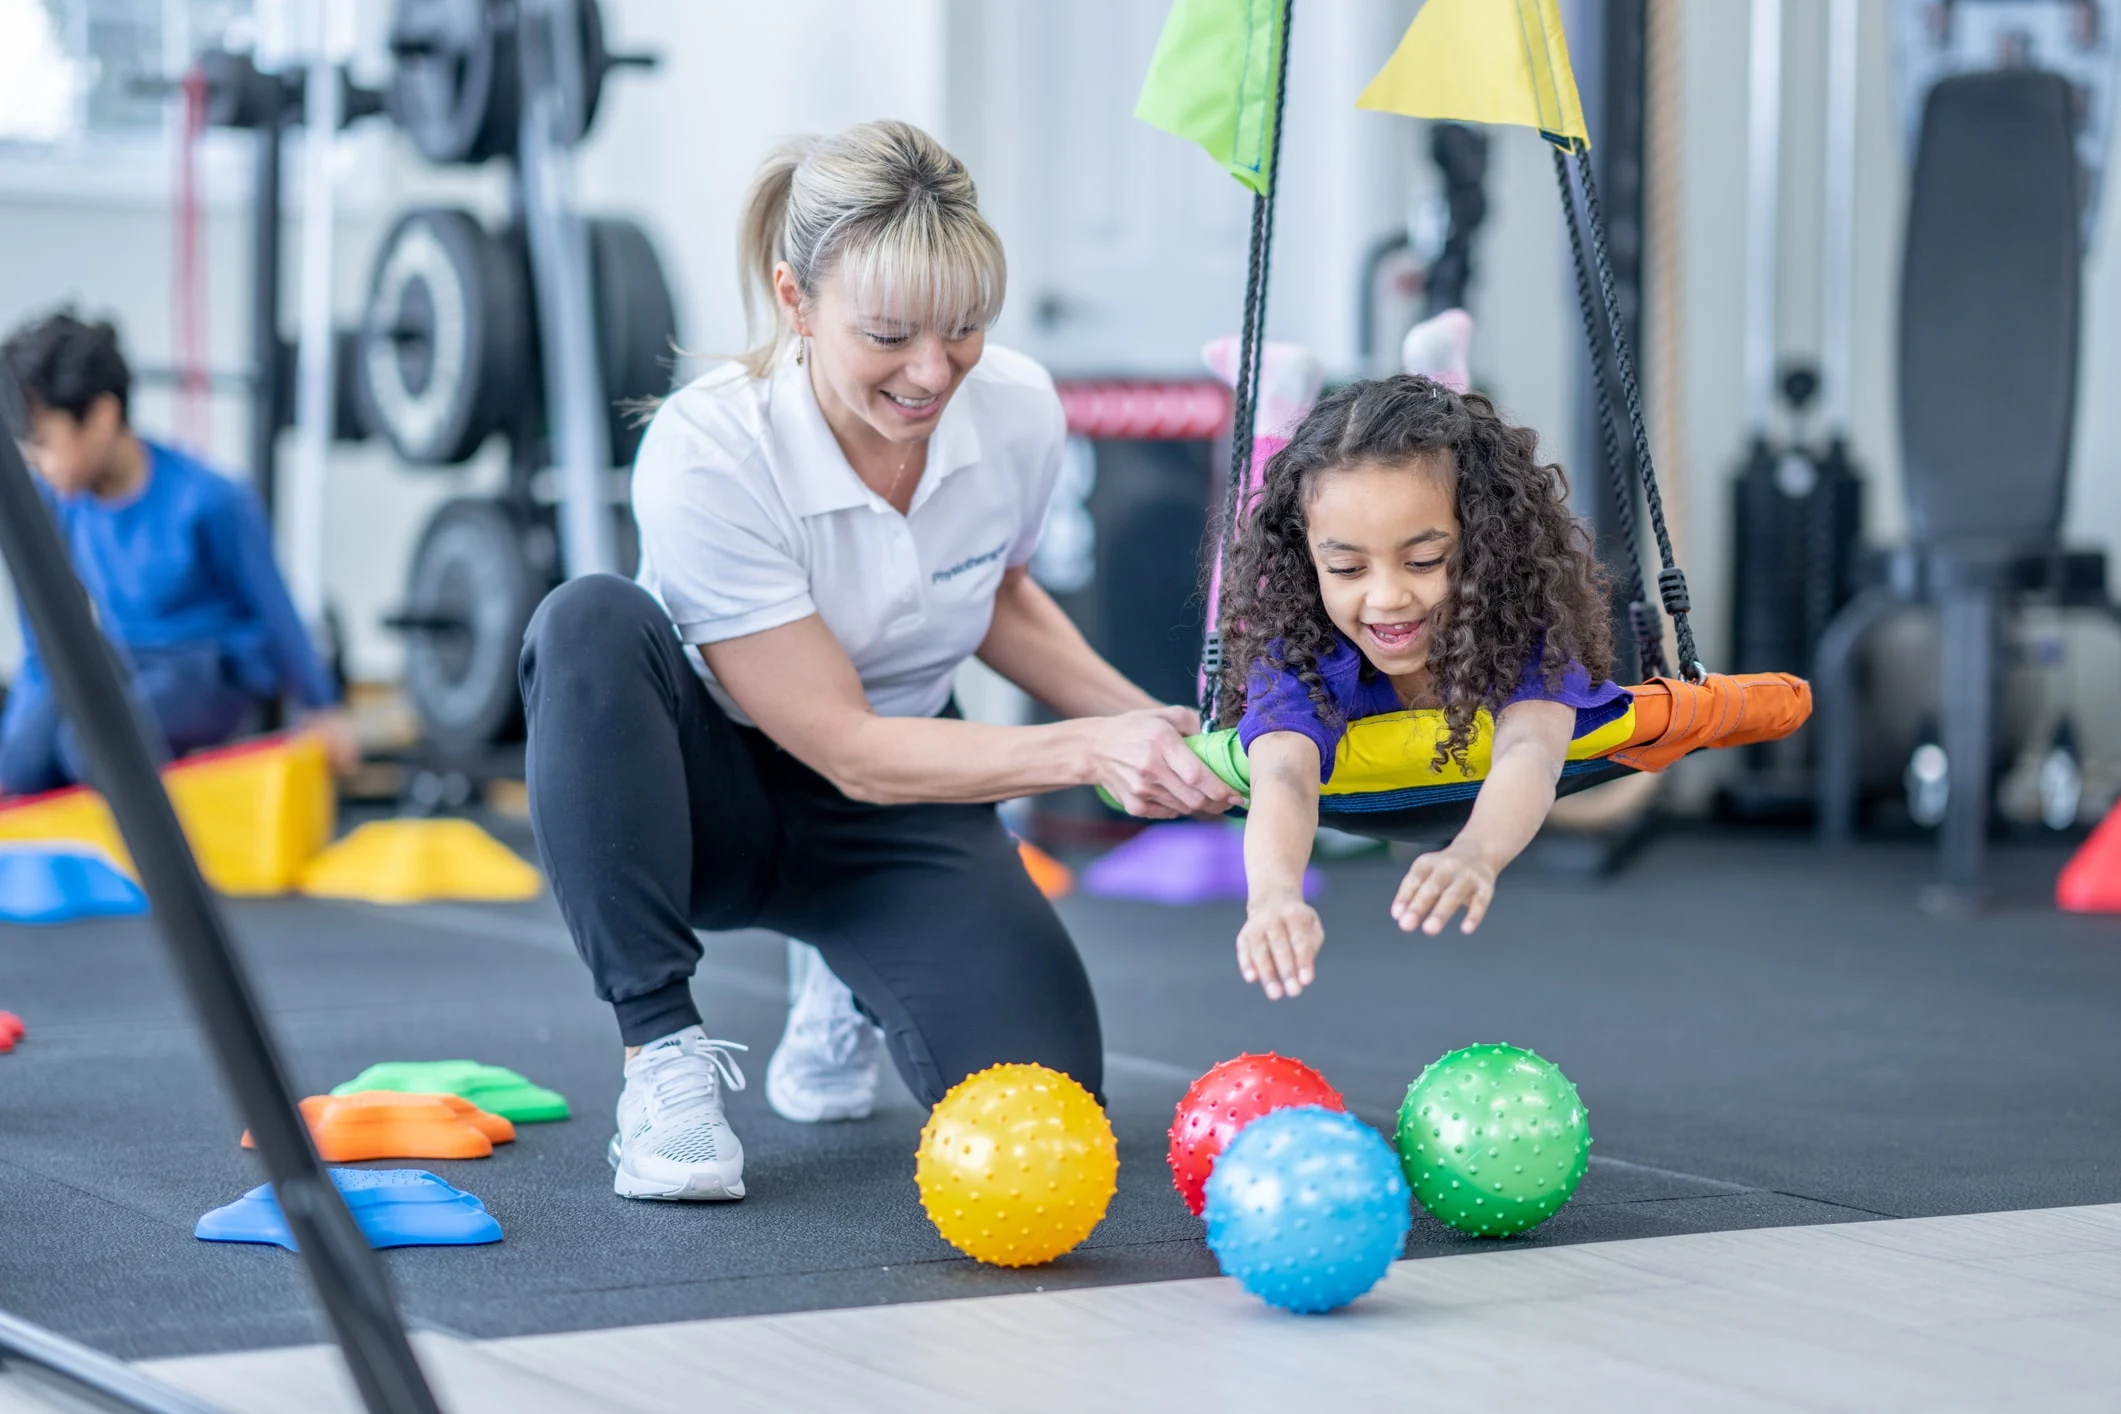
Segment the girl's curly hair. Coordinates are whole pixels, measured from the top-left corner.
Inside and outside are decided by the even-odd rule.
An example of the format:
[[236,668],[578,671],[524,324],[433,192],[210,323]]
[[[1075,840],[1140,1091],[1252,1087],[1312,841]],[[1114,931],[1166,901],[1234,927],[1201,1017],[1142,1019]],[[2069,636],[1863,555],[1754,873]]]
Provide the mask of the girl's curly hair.
[[1486,396],[1455,393],[1425,376],[1400,375],[1351,383],[1322,399],[1266,465],[1263,487],[1242,520],[1226,571],[1220,621],[1225,663],[1217,708],[1222,725],[1233,725],[1242,713],[1254,664],[1296,673],[1325,718],[1333,714],[1317,664],[1336,647],[1337,634],[1325,611],[1307,534],[1306,513],[1317,479],[1324,472],[1368,464],[1449,477],[1461,533],[1448,564],[1450,595],[1431,615],[1428,665],[1450,732],[1434,763],[1464,762],[1479,710],[1496,711],[1516,689],[1537,646],[1540,672],[1552,688],[1572,658],[1597,681],[1610,675],[1613,654],[1606,579],[1568,503],[1567,480],[1559,465],[1539,462],[1536,433],[1505,421]]

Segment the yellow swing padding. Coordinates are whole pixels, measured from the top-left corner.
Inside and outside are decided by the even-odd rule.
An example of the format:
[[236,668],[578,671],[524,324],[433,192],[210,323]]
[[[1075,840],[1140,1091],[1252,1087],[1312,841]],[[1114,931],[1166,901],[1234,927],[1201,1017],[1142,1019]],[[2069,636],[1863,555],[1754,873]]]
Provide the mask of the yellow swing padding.
[[[1708,674],[1698,684],[1663,677],[1626,689],[1630,699],[1621,714],[1579,713],[1588,723],[1571,744],[1563,774],[1564,792],[1628,770],[1656,772],[1695,750],[1745,745],[1787,737],[1808,719],[1812,707],[1809,684],[1789,674],[1767,673],[1740,675]],[[1348,815],[1393,813],[1472,798],[1491,766],[1492,719],[1481,712],[1462,767],[1454,758],[1436,766],[1437,748],[1450,734],[1441,709],[1418,709],[1358,719],[1348,725],[1336,753],[1334,769],[1321,791],[1321,813]],[[1189,737],[1189,746],[1232,788],[1249,796],[1249,765],[1234,728]]]

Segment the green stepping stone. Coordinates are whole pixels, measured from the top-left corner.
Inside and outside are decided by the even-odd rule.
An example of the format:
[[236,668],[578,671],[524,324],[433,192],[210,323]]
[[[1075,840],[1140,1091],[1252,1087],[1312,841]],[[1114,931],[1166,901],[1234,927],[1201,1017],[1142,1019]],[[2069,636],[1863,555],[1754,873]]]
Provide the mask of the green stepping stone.
[[331,1094],[342,1095],[371,1090],[456,1095],[492,1113],[518,1123],[564,1120],[571,1114],[566,1099],[555,1091],[535,1085],[513,1070],[466,1060],[422,1062],[386,1062],[373,1065],[354,1078],[334,1088]]

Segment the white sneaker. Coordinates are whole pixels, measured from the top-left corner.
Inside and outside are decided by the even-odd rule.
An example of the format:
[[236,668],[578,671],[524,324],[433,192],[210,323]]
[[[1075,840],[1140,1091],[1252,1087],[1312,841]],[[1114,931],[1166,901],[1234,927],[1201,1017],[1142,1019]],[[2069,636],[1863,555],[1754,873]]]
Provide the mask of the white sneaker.
[[791,971],[802,971],[781,1040],[769,1062],[765,1090],[770,1107],[783,1118],[800,1123],[866,1119],[873,1111],[881,1072],[882,1040],[880,1031],[858,1011],[852,993],[809,946],[790,940]]
[[724,1116],[721,1088],[724,1082],[737,1091],[745,1088],[745,1079],[728,1051],[747,1049],[742,1044],[709,1039],[697,1024],[644,1045],[624,1066],[626,1083],[617,1105],[617,1129],[606,1155],[615,1172],[614,1192],[627,1198],[684,1201],[736,1200],[744,1196],[742,1147]]

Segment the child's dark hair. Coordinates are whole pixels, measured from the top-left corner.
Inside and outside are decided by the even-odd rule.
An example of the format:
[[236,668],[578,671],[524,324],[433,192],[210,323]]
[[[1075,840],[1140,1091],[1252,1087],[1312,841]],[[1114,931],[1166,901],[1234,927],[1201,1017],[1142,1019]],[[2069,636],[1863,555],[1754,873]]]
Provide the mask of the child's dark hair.
[[114,326],[108,322],[85,323],[69,308],[17,328],[0,346],[0,356],[30,407],[65,412],[79,422],[99,397],[108,394],[116,398],[122,421],[128,414],[131,376]]
[[1448,565],[1450,596],[1431,616],[1428,665],[1450,729],[1435,764],[1451,757],[1463,765],[1479,710],[1496,711],[1516,689],[1536,646],[1543,644],[1539,669],[1551,687],[1572,658],[1598,682],[1612,671],[1612,644],[1606,582],[1584,531],[1569,510],[1567,481],[1559,465],[1540,463],[1535,432],[1504,420],[1486,396],[1456,393],[1423,376],[1400,375],[1353,383],[1322,398],[1265,468],[1263,489],[1244,517],[1225,574],[1220,620],[1225,652],[1217,716],[1228,726],[1242,714],[1250,668],[1260,661],[1297,674],[1324,716],[1332,713],[1317,663],[1336,646],[1336,632],[1324,608],[1307,536],[1306,513],[1316,479],[1323,472],[1366,464],[1394,466],[1420,461],[1449,475],[1461,533]]

